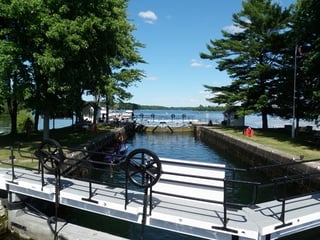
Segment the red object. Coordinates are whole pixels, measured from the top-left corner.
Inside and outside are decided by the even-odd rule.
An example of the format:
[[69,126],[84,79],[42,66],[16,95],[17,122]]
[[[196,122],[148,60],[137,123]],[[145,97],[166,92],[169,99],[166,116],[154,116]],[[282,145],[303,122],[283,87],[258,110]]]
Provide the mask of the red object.
[[249,127],[247,127],[244,131],[243,133],[245,135],[243,136],[252,137],[254,136],[254,130]]

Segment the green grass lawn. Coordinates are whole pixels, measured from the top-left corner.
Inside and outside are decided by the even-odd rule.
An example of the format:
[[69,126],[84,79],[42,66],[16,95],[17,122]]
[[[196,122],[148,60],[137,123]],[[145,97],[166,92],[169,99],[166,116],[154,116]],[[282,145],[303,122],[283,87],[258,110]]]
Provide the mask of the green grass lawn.
[[274,128],[266,130],[258,129],[254,129],[254,137],[247,137],[243,135],[242,128],[234,128],[218,127],[214,127],[225,132],[246,140],[250,141],[267,146],[272,148],[298,156],[303,155],[305,159],[316,159],[320,158],[320,146],[315,144],[313,140],[314,133],[299,133],[293,140],[291,137],[291,132],[284,129],[278,129]]
[[[18,134],[15,136],[10,135],[0,136],[0,161],[9,161],[11,154],[11,149],[14,149],[13,154],[15,157],[15,162],[20,165],[31,167],[36,166],[37,160],[33,158],[33,154],[38,147],[41,143],[43,138],[43,133],[44,132],[40,131],[27,136],[24,134]],[[70,127],[63,128],[50,130],[50,138],[57,140],[63,148],[70,148],[78,146],[87,142],[88,140],[93,139],[99,136],[104,135],[110,131],[113,127],[100,125],[99,124],[97,134],[89,130],[75,130],[74,128]]]

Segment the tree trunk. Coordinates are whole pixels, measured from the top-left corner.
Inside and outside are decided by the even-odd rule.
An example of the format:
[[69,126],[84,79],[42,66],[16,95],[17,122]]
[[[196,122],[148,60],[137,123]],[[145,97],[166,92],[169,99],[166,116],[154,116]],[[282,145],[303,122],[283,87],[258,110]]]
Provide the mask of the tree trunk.
[[262,129],[268,129],[268,122],[267,113],[263,111],[262,114]]
[[45,99],[46,103],[44,108],[45,108],[43,112],[44,113],[43,120],[43,139],[47,139],[51,137],[50,136],[49,130],[50,132],[49,124],[50,118],[51,106],[53,99],[52,101],[51,95],[47,94]]
[[38,131],[39,117],[39,111],[37,110],[35,111],[34,120],[34,131],[37,132]]
[[50,130],[49,128],[50,114],[49,108],[47,107],[44,112],[43,121],[43,139],[47,139],[50,138],[49,130]]
[[110,104],[106,103],[106,123],[109,123],[109,105]]
[[98,108],[96,104],[94,104],[93,119],[92,123],[94,124],[97,123],[97,114]]
[[16,99],[14,99],[12,100],[10,96],[7,100],[7,104],[10,116],[11,122],[11,133],[12,135],[16,135],[17,133],[17,112],[18,106],[17,108],[17,103]]
[[99,107],[100,99],[100,97],[99,96],[95,96],[95,100],[93,104],[94,111],[93,112],[94,116],[93,114],[93,122],[91,123],[96,124],[97,122],[97,115]]
[[298,116],[296,119],[295,133],[295,136],[298,136],[299,135],[299,131],[300,121],[299,123],[300,118]]

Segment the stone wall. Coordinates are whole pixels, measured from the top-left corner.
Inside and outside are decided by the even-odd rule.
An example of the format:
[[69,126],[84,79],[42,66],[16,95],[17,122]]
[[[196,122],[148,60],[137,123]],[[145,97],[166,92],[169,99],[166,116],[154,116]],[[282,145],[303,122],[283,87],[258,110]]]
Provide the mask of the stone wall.
[[66,158],[61,166],[62,172],[68,169],[68,175],[74,177],[85,178],[89,176],[90,169],[93,166],[86,159],[96,160],[92,159],[96,155],[102,156],[101,154],[107,151],[107,149],[112,147],[116,138],[117,133],[121,133],[124,137],[125,140],[127,137],[127,132],[125,128],[117,128],[102,136],[97,137],[83,144],[75,149],[70,149],[70,151],[65,153]]
[[[290,164],[300,160],[300,156],[297,156],[274,149],[233,135],[227,133],[215,128],[203,126],[198,126],[196,130],[197,137],[202,141],[206,143],[214,148],[219,150],[225,153],[235,161],[239,161],[246,164],[250,167],[257,167],[266,165],[281,164]],[[289,166],[285,170],[298,174],[319,171],[320,167],[319,168],[320,162],[315,162],[309,163]],[[275,167],[272,171],[280,171],[279,167]]]
[[3,236],[8,230],[8,226],[7,211],[6,209],[7,199],[0,196],[0,240],[2,235]]

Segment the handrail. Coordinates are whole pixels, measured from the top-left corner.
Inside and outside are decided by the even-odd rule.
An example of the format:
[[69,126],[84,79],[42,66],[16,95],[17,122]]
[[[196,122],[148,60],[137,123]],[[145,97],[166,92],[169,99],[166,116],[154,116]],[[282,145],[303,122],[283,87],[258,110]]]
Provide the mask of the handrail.
[[274,168],[283,167],[287,166],[300,165],[305,163],[314,162],[320,161],[320,158],[318,159],[301,160],[292,162],[284,163],[280,163],[267,165],[259,166],[249,167],[248,169],[249,171],[254,170],[261,170]]
[[[211,164],[189,162],[185,161],[182,163],[191,167],[196,166],[206,168],[208,167],[226,171],[224,178],[201,176],[197,176],[193,174],[179,173],[164,171],[161,173],[169,175],[176,175],[176,176],[219,181],[223,182],[222,187],[216,186],[214,187],[224,189],[224,197],[222,201],[206,199],[202,199],[198,197],[182,196],[178,194],[164,193],[154,190],[150,186],[150,201],[144,201],[144,204],[149,204],[151,215],[152,207],[152,193],[163,194],[174,197],[179,197],[199,201],[205,201],[211,203],[221,204],[224,210],[224,215],[223,219],[224,229],[228,230],[227,224],[228,220],[227,211],[228,207],[240,207],[251,206],[257,203],[258,196],[261,189],[271,187],[273,191],[273,197],[283,205],[279,219],[285,226],[286,206],[286,201],[292,197],[287,191],[289,184],[308,179],[320,176],[320,171],[316,170],[308,173],[304,173],[294,174],[292,173],[274,177],[265,183],[253,180],[248,181],[240,178],[242,173],[248,173],[263,170],[267,170],[275,168],[291,166],[320,161],[320,159],[312,159],[308,160],[303,160],[291,163],[283,163],[252,167],[246,169],[215,166]],[[79,159],[67,156],[64,162],[66,169],[60,173],[66,177],[70,177],[88,182],[88,198],[82,199],[84,200],[95,202],[92,198],[94,195],[94,190],[91,188],[93,183],[105,184],[105,185],[124,188],[128,191],[129,186],[125,177],[122,182],[113,181],[109,182],[93,178],[93,171],[108,171],[109,166],[116,167],[121,166],[116,164],[112,165],[101,161],[91,159],[90,156],[95,155],[104,155],[104,152],[89,151],[85,149],[78,149],[78,151],[83,151],[85,158]],[[16,181],[15,171],[15,167],[21,167],[27,169],[37,170],[41,172],[42,184],[42,188],[46,185],[44,177],[44,170],[39,161],[38,169],[29,168],[16,164],[15,159],[15,152],[18,152],[19,156],[25,158],[30,158],[35,159],[34,151],[21,149],[21,144],[8,148],[10,152],[9,158],[10,162],[4,162],[0,161],[3,164],[11,165],[12,178],[12,182]],[[233,197],[237,189],[236,185],[252,187],[252,196],[248,203],[240,203],[233,201]],[[70,176],[73,167],[82,163],[87,163],[88,171],[88,176]],[[280,198],[275,191],[282,187],[282,195]],[[196,186],[201,186],[201,183],[183,183],[186,184],[192,184]],[[126,194],[125,207],[129,201]],[[124,171],[124,169],[113,169],[119,172]],[[178,183],[181,181],[171,180],[165,180]],[[298,193],[294,196],[298,196],[302,193]],[[139,188],[133,189],[139,191]],[[164,158],[163,162],[167,162]],[[73,160],[70,162],[67,160]]]

